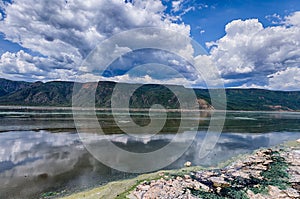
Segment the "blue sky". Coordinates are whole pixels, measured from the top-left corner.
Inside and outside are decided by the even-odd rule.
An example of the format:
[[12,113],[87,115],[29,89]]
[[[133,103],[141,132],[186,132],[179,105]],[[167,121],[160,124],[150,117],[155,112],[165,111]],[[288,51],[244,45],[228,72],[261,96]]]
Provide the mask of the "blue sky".
[[[202,45],[208,53],[207,57],[194,57],[194,60],[202,60],[206,68],[211,69],[206,59],[208,57],[217,69],[217,73],[227,87],[260,88],[279,90],[300,90],[300,37],[300,0],[267,0],[263,1],[255,0],[205,0],[201,1],[191,0],[184,1],[158,0],[129,1],[115,0],[89,0],[82,2],[78,0],[55,0],[51,1],[25,0],[16,0],[14,1],[0,1],[0,76],[8,79],[31,81],[73,80],[85,71],[81,65],[91,51],[102,41],[120,32],[132,29],[152,26],[162,28],[173,29],[184,35],[189,36]],[[104,75],[103,80],[156,83],[186,84],[186,81],[182,80],[176,76],[167,77],[168,71],[157,71],[159,67],[153,67],[153,71],[141,73],[144,76],[130,75],[125,75],[132,67],[133,63],[145,63],[137,59],[157,61],[179,70],[187,79],[191,85],[198,86],[203,85],[203,79],[197,79],[194,70],[190,70],[189,64],[165,52],[157,53],[150,51],[136,52],[136,56],[126,55],[122,60],[128,60],[122,64],[119,59],[112,68],[116,69],[109,74]],[[90,71],[85,76],[97,79],[97,75]],[[174,39],[174,49],[184,46],[175,44],[181,42]],[[180,49],[189,54],[188,49]],[[146,71],[151,69],[148,64]],[[153,76],[156,72],[161,74]]]
[[[208,6],[207,8],[203,8],[199,10],[192,11],[183,16],[182,18],[184,22],[192,26],[192,32],[191,30],[192,37],[202,44],[204,45],[206,41],[214,41],[222,37],[225,33],[224,29],[226,24],[234,20],[239,19],[243,19],[258,18],[260,22],[262,22],[264,26],[274,26],[271,20],[266,17],[275,14],[277,14],[281,16],[285,16],[300,9],[300,2],[296,0],[289,0],[285,1],[277,0],[262,0],[264,1],[256,0],[206,0],[204,1],[197,1]],[[202,30],[206,31],[201,34],[198,33]]]

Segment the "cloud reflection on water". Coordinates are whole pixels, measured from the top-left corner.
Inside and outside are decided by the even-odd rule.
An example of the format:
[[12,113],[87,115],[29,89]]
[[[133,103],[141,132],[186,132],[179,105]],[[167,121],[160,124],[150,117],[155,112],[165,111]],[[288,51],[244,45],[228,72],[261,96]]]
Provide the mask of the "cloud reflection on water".
[[[52,133],[45,131],[13,131],[0,134],[0,197],[12,197],[25,196],[32,197],[46,190],[63,187],[72,189],[82,187],[87,187],[126,177],[125,173],[116,171],[109,168],[95,160],[84,148],[77,134],[71,133]],[[261,134],[239,133],[223,133],[220,138],[216,146],[206,158],[199,159],[199,151],[206,132],[198,132],[197,136],[189,150],[179,159],[166,168],[179,168],[183,166],[184,162],[191,161],[194,165],[211,166],[237,155],[249,152],[260,147],[266,147],[279,144],[286,140],[293,140],[299,138],[299,133],[279,132]],[[157,147],[162,146],[172,140],[175,135],[169,134],[162,134],[153,136],[144,141],[130,136],[120,135],[99,136],[96,144],[101,144],[101,140],[108,138],[119,146],[129,150],[134,150],[139,151],[146,150],[155,150]],[[189,132],[185,132],[176,142],[178,147],[189,139]]]

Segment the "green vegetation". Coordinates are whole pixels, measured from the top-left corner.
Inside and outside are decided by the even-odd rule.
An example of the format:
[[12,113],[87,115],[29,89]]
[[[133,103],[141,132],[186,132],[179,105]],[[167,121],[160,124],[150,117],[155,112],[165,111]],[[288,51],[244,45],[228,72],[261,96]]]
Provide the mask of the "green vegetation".
[[[30,82],[12,81],[4,79],[0,79],[0,105],[40,106],[72,106],[72,100],[73,82],[69,82],[57,81],[44,83],[40,82],[28,83]],[[276,111],[280,110],[289,111],[300,111],[300,91],[289,92],[281,91],[275,91],[256,89],[226,89],[227,101],[227,110],[242,110],[253,111],[257,110],[268,111]],[[130,107],[135,108],[148,108],[155,104],[160,104],[170,109],[180,108],[179,101],[169,88],[175,89],[184,96],[189,96],[184,93],[190,90],[181,86],[167,86],[170,88],[160,85],[148,84],[150,85],[140,85],[141,87],[136,90],[130,100]],[[96,90],[95,101],[96,107],[109,108],[111,103],[110,99],[116,83],[112,82],[99,82]],[[202,99],[209,103],[211,102],[209,92],[207,89],[193,89],[198,99]],[[126,90],[133,85],[131,84],[121,84],[121,89]],[[190,105],[193,109],[193,100],[188,98],[183,101],[191,101]],[[225,103],[220,101],[216,105],[215,109],[218,109],[218,104]],[[120,94],[120,98],[125,97]],[[217,92],[219,90],[213,90]],[[201,107],[205,109],[206,107]]]
[[245,191],[241,190],[236,190],[233,188],[225,188],[221,191],[220,195],[213,193],[203,191],[199,190],[193,190],[192,193],[193,195],[198,196],[203,199],[247,199],[249,198],[246,193]]
[[127,199],[127,197],[130,193],[131,192],[140,184],[144,181],[142,180],[137,180],[135,185],[130,188],[124,192],[118,195],[117,196],[115,199]]
[[281,158],[278,152],[274,152],[271,157],[272,162],[273,161],[269,166],[268,170],[262,172],[261,175],[264,178],[261,182],[262,185],[265,186],[269,185],[276,186],[282,190],[287,188],[289,186],[289,182],[288,180],[289,176],[287,172],[288,164],[282,156]]
[[52,198],[60,193],[54,192],[47,192],[45,193],[44,193],[40,196],[43,198]]
[[247,190],[251,190],[256,194],[260,193],[266,195],[268,194],[268,186],[270,185],[275,186],[282,190],[287,189],[290,185],[288,180],[289,176],[287,172],[288,164],[282,156],[276,151],[272,151],[269,158],[273,161],[268,165],[268,169],[261,172],[262,179],[259,179],[252,176],[248,179],[240,177],[237,177],[230,181],[231,186],[223,188],[218,192],[215,188],[213,192],[206,192],[202,190],[191,190],[192,194],[200,197],[204,199],[233,199],[238,198],[243,199],[247,199],[248,197],[246,193]]
[[196,196],[199,196],[199,198],[206,199],[226,199],[226,197],[220,196],[214,193],[207,192],[199,190],[192,190],[192,194]]

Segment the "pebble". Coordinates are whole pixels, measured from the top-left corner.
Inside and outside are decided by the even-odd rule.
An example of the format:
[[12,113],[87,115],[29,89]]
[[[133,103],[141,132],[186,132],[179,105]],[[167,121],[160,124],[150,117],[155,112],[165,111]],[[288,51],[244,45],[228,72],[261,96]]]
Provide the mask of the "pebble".
[[187,167],[191,167],[192,163],[188,161],[185,163],[184,162],[184,166]]

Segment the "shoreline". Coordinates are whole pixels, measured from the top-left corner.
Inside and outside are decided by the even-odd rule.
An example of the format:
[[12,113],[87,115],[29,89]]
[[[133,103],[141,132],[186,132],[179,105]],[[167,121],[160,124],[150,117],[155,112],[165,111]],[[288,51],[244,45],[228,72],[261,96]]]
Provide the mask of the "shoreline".
[[[35,106],[5,105],[0,105],[0,109],[6,109],[11,110],[15,109],[26,110],[64,110],[87,111],[91,110],[102,111],[110,111],[113,109],[111,108],[99,108],[101,107],[91,108],[74,107],[70,106]],[[161,112],[181,112],[179,111],[188,112],[226,112],[228,113],[232,112],[259,113],[300,113],[300,110],[289,111],[285,110],[280,111],[276,110],[272,111],[273,110],[228,110],[208,109],[200,109],[196,110],[192,109],[163,109],[165,110],[157,109],[151,109],[152,110],[150,111]],[[125,108],[115,108],[115,110],[120,111],[129,111],[127,110],[134,111],[143,111],[148,112],[150,109],[145,108],[146,109],[129,108],[131,109]]]
[[[291,141],[269,148],[271,149],[261,148],[253,151],[252,153],[240,155],[232,158],[220,164],[216,167],[212,167],[206,168],[198,166],[192,167],[186,167],[176,170],[163,170],[152,173],[139,175],[138,177],[131,179],[117,181],[111,182],[105,185],[101,186],[88,190],[76,193],[66,196],[61,196],[58,198],[64,199],[87,198],[93,199],[94,198],[106,198],[110,199],[116,198],[120,199],[131,198],[139,198],[135,196],[140,193],[145,194],[145,190],[149,187],[149,182],[155,183],[163,181],[163,183],[170,182],[166,180],[173,180],[172,183],[177,180],[176,176],[181,176],[180,179],[184,176],[188,179],[190,179],[189,174],[197,172],[202,172],[204,173],[217,170],[221,170],[230,166],[231,165],[241,164],[241,161],[248,158],[253,159],[253,156],[260,153],[265,150],[272,150],[277,151],[281,150],[285,151],[290,150],[300,150],[300,143],[299,139],[298,141]],[[253,194],[254,198],[260,196],[251,192],[251,190],[245,193]],[[222,183],[228,184],[227,183],[220,181],[221,185],[223,186]],[[232,169],[237,171],[236,166]],[[171,179],[170,176],[174,176],[176,177]],[[216,190],[213,187],[211,191]],[[273,188],[273,186],[270,187]]]

